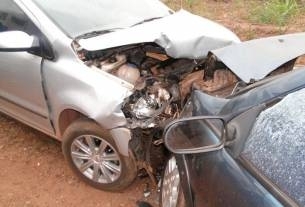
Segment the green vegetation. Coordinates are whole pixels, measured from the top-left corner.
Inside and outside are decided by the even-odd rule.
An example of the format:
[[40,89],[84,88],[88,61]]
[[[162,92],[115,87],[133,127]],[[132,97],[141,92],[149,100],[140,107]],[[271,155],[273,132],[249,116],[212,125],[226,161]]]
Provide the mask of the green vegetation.
[[193,4],[194,0],[185,0],[189,7],[190,5],[190,8]]
[[[171,8],[176,11],[180,10],[182,8],[200,16],[208,18],[230,27],[237,33],[242,33],[244,39],[247,39],[258,36],[259,33],[261,36],[264,31],[266,36],[273,34],[280,34],[295,31],[302,32],[300,31],[305,31],[305,0],[161,0],[164,2]],[[254,25],[248,28],[246,24],[251,24]],[[263,24],[270,24],[268,25],[261,25]]]
[[297,1],[295,0],[269,0],[271,1],[267,1],[253,10],[251,13],[251,19],[259,23],[261,23],[274,24],[279,26],[283,26],[288,23],[291,17],[292,17],[296,16],[299,10],[299,5]]

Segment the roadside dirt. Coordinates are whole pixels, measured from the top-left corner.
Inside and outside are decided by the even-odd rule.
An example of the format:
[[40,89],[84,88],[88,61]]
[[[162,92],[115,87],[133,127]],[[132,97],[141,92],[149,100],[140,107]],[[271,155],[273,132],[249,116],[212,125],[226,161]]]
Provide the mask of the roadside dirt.
[[[149,179],[137,179],[131,187],[121,193],[113,193],[105,192],[94,189],[80,181],[67,166],[62,153],[60,143],[43,134],[5,116],[0,113],[0,206],[12,207],[61,206],[116,207],[128,207],[136,206],[136,200],[145,200],[149,202],[154,206],[158,206],[158,196],[154,189],[151,196],[146,200],[143,196],[143,192],[146,183],[150,183]],[[199,10],[199,5],[194,4],[192,9],[198,14],[204,15],[221,23],[228,27],[238,34],[243,40],[266,36],[300,31],[304,31],[304,23],[305,18],[298,19],[295,25],[279,29],[278,27],[267,25],[258,25],[249,23],[241,18],[247,12],[241,7],[233,10],[232,5],[221,1],[204,1],[204,10]],[[175,0],[176,4],[170,5],[177,8],[180,1]],[[305,63],[302,59],[301,63]]]
[[143,191],[146,183],[150,183],[149,179],[137,179],[132,186],[121,193],[110,193],[97,190],[85,184],[77,178],[67,166],[62,153],[60,142],[53,139],[14,120],[4,115],[0,114],[0,206],[11,207],[46,207],[63,206],[68,207],[72,206],[105,207],[131,207],[136,206],[136,201],[141,200],[145,200],[158,207],[158,194],[154,191],[148,200],[143,197]]

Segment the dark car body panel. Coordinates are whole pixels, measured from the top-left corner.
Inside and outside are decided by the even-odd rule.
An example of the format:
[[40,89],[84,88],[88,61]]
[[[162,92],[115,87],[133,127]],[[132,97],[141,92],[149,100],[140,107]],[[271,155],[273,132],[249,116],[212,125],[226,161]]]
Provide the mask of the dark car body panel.
[[277,206],[282,206],[280,202],[271,194],[251,175],[237,162],[231,157],[225,149],[219,150],[220,151],[199,154],[183,155],[177,161],[181,164],[181,160],[185,159],[187,166],[191,192],[184,192],[192,195],[193,200],[188,202],[200,207],[211,206],[233,206],[231,207],[241,206],[245,207],[250,206],[268,207]]
[[299,206],[295,202],[284,193],[279,190],[275,185],[257,171],[253,166],[245,164],[247,162],[240,155],[251,129],[259,113],[280,100],[290,93],[305,88],[305,68],[294,70],[285,74],[270,78],[269,82],[265,80],[263,84],[258,83],[256,88],[252,86],[251,90],[242,91],[236,95],[225,99],[213,97],[196,90],[192,95],[191,100],[191,106],[187,106],[192,110],[191,116],[216,115],[214,116],[225,115],[229,118],[226,124],[227,132],[226,138],[227,142],[225,147],[219,150],[212,152],[185,154],[175,154],[180,175],[187,206],[198,206],[202,207],[219,206],[257,206],[261,207],[290,206]]
[[261,82],[253,83],[259,85],[256,87],[250,84],[251,90],[247,91],[247,88],[244,89],[246,92],[241,91],[234,95],[227,98],[219,98],[211,96],[200,91],[194,91],[192,95],[192,102],[194,106],[193,116],[206,115],[225,115],[237,113],[240,111],[244,111],[253,107],[257,105],[266,103],[282,97],[294,91],[297,91],[305,86],[305,68],[297,69],[287,73],[276,76],[271,77],[265,80],[262,80],[263,84],[259,84]]

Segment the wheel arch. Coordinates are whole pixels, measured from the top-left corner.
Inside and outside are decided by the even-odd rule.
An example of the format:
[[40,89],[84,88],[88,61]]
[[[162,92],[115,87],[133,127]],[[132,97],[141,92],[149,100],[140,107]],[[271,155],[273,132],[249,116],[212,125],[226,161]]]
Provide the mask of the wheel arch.
[[58,133],[60,138],[60,140],[65,131],[68,127],[72,123],[78,119],[83,118],[89,118],[88,116],[81,112],[77,110],[71,108],[67,108],[60,112],[58,119],[58,124],[57,129],[58,127]]
[[102,128],[109,131],[113,137],[114,141],[115,142],[118,149],[121,154],[128,157],[130,156],[129,147],[129,141],[131,140],[132,134],[131,136],[131,131],[127,128],[126,127],[106,128],[99,122],[85,113],[79,110],[71,108],[64,108],[59,114],[56,124],[57,138],[61,141],[62,141],[62,137],[67,128],[74,122],[79,119],[84,118],[89,119],[95,122]]

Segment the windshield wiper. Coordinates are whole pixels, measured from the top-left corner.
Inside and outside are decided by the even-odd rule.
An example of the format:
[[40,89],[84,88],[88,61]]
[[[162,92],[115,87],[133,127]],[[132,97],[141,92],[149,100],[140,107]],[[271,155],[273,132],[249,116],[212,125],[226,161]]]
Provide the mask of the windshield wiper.
[[116,30],[121,29],[123,28],[112,28],[114,29],[101,30],[91,31],[80,35],[75,38],[78,39],[87,39],[89,38],[94,37],[105,34],[116,31]]
[[158,19],[163,18],[163,16],[161,17],[155,17],[147,19],[144,20],[132,25],[131,27],[142,24],[148,22]]

